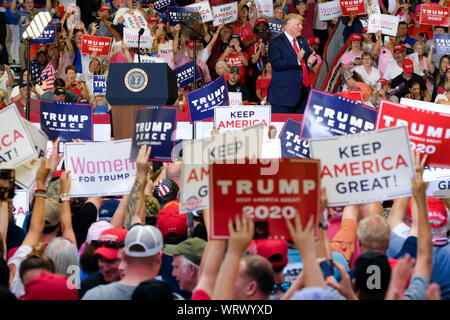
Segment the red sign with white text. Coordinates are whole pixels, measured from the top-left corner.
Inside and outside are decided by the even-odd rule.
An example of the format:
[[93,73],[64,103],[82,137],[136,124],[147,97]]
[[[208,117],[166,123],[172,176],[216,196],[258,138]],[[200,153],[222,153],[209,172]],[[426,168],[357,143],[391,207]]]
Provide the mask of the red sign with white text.
[[412,107],[385,100],[381,100],[379,108],[376,129],[398,126],[407,126],[411,148],[420,153],[428,154],[427,166],[442,167],[450,168],[450,113],[439,112]]
[[[211,223],[211,239],[225,239],[229,238],[228,223],[230,219],[234,222],[236,216],[244,214],[255,221],[255,239],[292,239],[286,225],[285,219],[292,219],[299,213],[304,228],[311,215],[316,216],[319,204],[320,176],[320,159],[277,159],[264,166],[260,163],[254,164],[249,163],[241,164],[222,164],[214,163],[209,166]],[[269,170],[275,170],[272,174]]]
[[348,16],[352,13],[353,13],[357,16],[358,15],[362,15],[366,14],[365,1],[363,0],[340,0],[340,3],[343,17],[344,16]]
[[449,15],[449,7],[444,7],[436,5],[422,4],[421,7],[420,24],[428,25],[432,25],[448,27],[449,23],[448,21]]
[[347,90],[349,91],[344,91],[336,93],[336,95],[349,99],[355,101],[359,102],[364,103],[363,99],[362,98],[362,94],[360,90]]
[[101,37],[97,36],[85,35],[83,33],[82,38],[82,44],[81,53],[91,55],[95,52],[96,52],[97,56],[109,56],[109,54],[111,43],[112,38],[108,37]]

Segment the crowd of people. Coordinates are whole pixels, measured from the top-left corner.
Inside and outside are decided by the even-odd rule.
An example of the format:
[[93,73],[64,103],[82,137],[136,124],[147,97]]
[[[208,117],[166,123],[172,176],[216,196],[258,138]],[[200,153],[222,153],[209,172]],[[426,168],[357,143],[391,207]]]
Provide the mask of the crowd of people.
[[[210,240],[210,213],[208,209],[181,214],[179,200],[183,162],[165,163],[158,169],[148,160],[151,148],[143,145],[136,160],[137,172],[131,192],[118,197],[72,198],[68,196],[71,182],[70,172],[56,169],[62,160],[57,139],[49,158],[43,158],[37,171],[30,212],[22,227],[15,225],[12,202],[2,184],[0,199],[0,299],[45,300],[56,299],[79,300],[170,300],[177,299],[210,300],[236,299],[243,300],[431,300],[450,299],[450,267],[449,220],[450,200],[426,197],[426,184],[422,177],[426,158],[416,154],[414,160],[417,178],[412,181],[412,196],[383,202],[346,206],[340,214],[331,216],[323,189],[317,214],[319,233],[315,239],[313,220],[303,227],[298,217],[286,221],[292,240],[253,239],[255,223],[243,216],[228,224],[229,240]],[[381,98],[398,102],[402,97],[450,105],[450,55],[433,54],[435,34],[447,33],[448,27],[420,25],[420,5],[434,3],[429,1],[379,1],[381,13],[400,16],[397,37],[367,32],[368,16],[349,16],[326,21],[319,21],[317,1],[275,0],[273,18],[259,15],[254,0],[238,0],[238,17],[235,22],[214,27],[212,22],[204,23],[205,38],[197,42],[197,64],[202,77],[196,84],[179,89],[176,104],[181,112],[187,112],[186,93],[225,75],[229,92],[242,92],[242,104],[270,104],[272,113],[303,114],[308,95],[322,64],[325,45],[334,26],[342,21],[344,25],[343,38],[349,49],[339,58],[342,90],[360,90],[363,103],[377,108]],[[146,4],[129,0],[97,1],[81,1],[77,11],[66,11],[62,1],[2,0],[0,15],[0,110],[13,103],[23,115],[27,111],[27,49],[22,33],[39,11],[51,11],[57,30],[55,45],[32,45],[30,53],[30,114],[39,114],[39,100],[90,103],[95,114],[112,113],[104,93],[93,93],[93,75],[107,75],[110,63],[136,62],[136,55],[160,58],[173,70],[193,60],[194,42],[182,34],[180,24],[170,27],[167,12],[158,12],[152,3]],[[124,15],[129,9],[145,17],[152,41],[151,48],[140,49],[127,47],[124,40]],[[82,53],[82,34],[112,37],[111,54],[107,57]],[[270,23],[281,23],[282,31],[270,30]],[[180,7],[193,1],[176,1]],[[376,280],[368,270],[375,266]],[[210,0],[211,6],[224,2]],[[440,5],[447,6],[447,1],[441,0]]]

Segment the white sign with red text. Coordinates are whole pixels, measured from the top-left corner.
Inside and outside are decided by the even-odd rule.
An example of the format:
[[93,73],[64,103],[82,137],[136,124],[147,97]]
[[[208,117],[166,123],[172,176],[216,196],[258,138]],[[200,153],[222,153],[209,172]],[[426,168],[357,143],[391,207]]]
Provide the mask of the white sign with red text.
[[[125,27],[123,30],[123,40],[125,41],[125,45],[128,47],[138,48],[139,33],[139,30]],[[142,35],[141,34],[140,41],[140,48],[150,48],[152,47],[153,39],[148,28],[147,27]]]
[[214,6],[212,7],[213,17],[214,17],[213,26],[217,27],[218,26],[223,23],[226,24],[234,22],[237,20],[238,15],[237,11],[238,7],[237,2],[233,2],[231,3]]
[[203,23],[209,22],[214,20],[211,7],[209,1],[200,1],[202,2],[198,2],[188,5],[185,6],[188,7],[192,7],[200,14]]
[[226,106],[216,107],[214,110],[214,125],[220,132],[227,131],[232,131],[245,128],[250,127],[259,123],[263,123],[266,129],[270,126],[271,114],[271,106],[257,106],[251,105],[249,106]]
[[375,33],[381,29],[383,34],[391,36],[397,36],[397,32],[399,21],[399,17],[390,15],[382,14],[373,14],[369,16],[368,23],[368,33]]
[[273,17],[274,15],[274,10],[273,1],[271,0],[255,0],[255,4],[257,8],[258,12],[258,16]]
[[318,12],[319,20],[322,21],[326,21],[334,19],[342,16],[342,12],[339,0],[334,0],[336,1],[322,2],[317,4],[318,6]]
[[15,191],[15,195],[12,201],[13,201],[13,214],[15,222],[15,224],[21,228],[23,227],[23,225],[25,218],[29,211],[29,195],[27,190],[20,189],[16,189]]

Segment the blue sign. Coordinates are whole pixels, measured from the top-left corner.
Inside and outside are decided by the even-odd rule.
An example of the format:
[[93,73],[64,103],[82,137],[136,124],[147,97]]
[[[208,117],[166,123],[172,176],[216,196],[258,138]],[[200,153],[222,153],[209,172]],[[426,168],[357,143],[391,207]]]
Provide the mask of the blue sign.
[[282,158],[310,158],[309,145],[309,141],[301,138],[300,137],[301,128],[302,124],[301,122],[291,118],[287,118],[282,130],[281,129],[280,135]]
[[134,133],[130,159],[136,159],[140,148],[143,145],[151,145],[150,160],[155,161],[172,161],[172,151],[175,145],[175,138],[177,107],[155,106],[137,110],[136,120],[134,129]]
[[283,20],[282,19],[270,18],[268,21],[270,35],[274,37],[282,33],[283,33],[282,24]]
[[155,10],[156,10],[161,13],[166,11],[168,7],[172,6],[176,6],[175,0],[156,0],[153,2],[154,6]]
[[39,37],[32,40],[31,39],[31,44],[47,45],[51,45],[55,44],[56,34],[57,32],[56,25],[47,25]]
[[105,75],[93,75],[93,95],[98,94],[102,95],[106,94],[106,84],[107,76]]
[[300,135],[302,139],[319,138],[358,133],[362,131],[370,131],[375,129],[377,114],[377,109],[367,106],[355,101],[326,92],[320,91],[315,89],[311,89],[307,102],[304,114],[301,133]]
[[186,7],[168,7],[168,12],[169,24],[170,26],[174,26],[178,24],[180,24],[180,18],[183,22],[184,21],[192,16],[192,12],[196,12],[194,8]]
[[225,106],[229,105],[228,92],[225,77],[223,75],[217,79],[198,89],[187,93],[186,96],[188,104],[188,110],[190,122],[192,123],[206,119],[214,118],[214,108],[217,106]]
[[91,104],[68,103],[64,102],[44,101],[40,100],[40,114],[41,128],[47,135],[50,140],[55,140],[59,137],[64,142],[68,141],[72,143],[72,139],[80,139],[84,141],[92,141],[93,137],[93,109]]
[[[187,63],[182,65],[174,70],[179,85],[179,89],[183,88],[193,83],[194,81],[194,66],[193,62],[189,62]],[[198,67],[196,67],[195,70],[196,81],[201,79],[202,78],[200,73]]]
[[449,54],[450,52],[450,35],[449,33],[446,33],[442,34],[434,34],[434,39],[435,49],[433,53],[440,54]]

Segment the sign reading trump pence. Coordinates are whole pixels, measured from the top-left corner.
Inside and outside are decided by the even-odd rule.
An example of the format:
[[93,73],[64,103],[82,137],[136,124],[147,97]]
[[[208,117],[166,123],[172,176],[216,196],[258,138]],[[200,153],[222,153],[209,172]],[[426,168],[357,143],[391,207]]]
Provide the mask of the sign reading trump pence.
[[131,144],[132,144],[131,139],[104,142],[73,143],[69,142],[64,144],[65,168],[70,171],[71,183],[69,196],[76,197],[107,196],[127,194],[130,192],[135,179],[136,171],[136,165],[134,160],[130,159]]
[[411,178],[415,176],[414,166],[408,140],[408,135],[405,127],[396,127],[375,131],[336,137],[310,140],[310,150],[312,158],[320,159],[322,168],[321,177],[322,183],[326,188],[328,203],[330,207],[374,202],[409,196],[411,195]]
[[249,163],[241,164],[224,164],[212,163],[209,168],[210,174],[210,201],[211,239],[225,239],[229,238],[228,225],[229,220],[235,221],[236,215],[240,216],[244,215],[255,221],[255,239],[291,239],[285,220],[290,220],[299,215],[304,228],[312,215],[316,218],[319,202],[320,178],[320,161],[316,159],[279,159],[277,173],[273,175],[261,175],[262,163],[253,164]]
[[137,110],[133,142],[131,150],[131,158],[136,160],[140,147],[143,145],[151,145],[150,160],[157,161],[171,161],[172,157],[172,151],[175,144],[174,134],[176,129],[176,119],[177,107],[167,107],[148,107]]
[[305,139],[300,138],[300,133],[302,124],[301,122],[291,118],[288,118],[285,123],[280,133],[281,151],[283,158],[310,158],[309,145],[309,141]]

